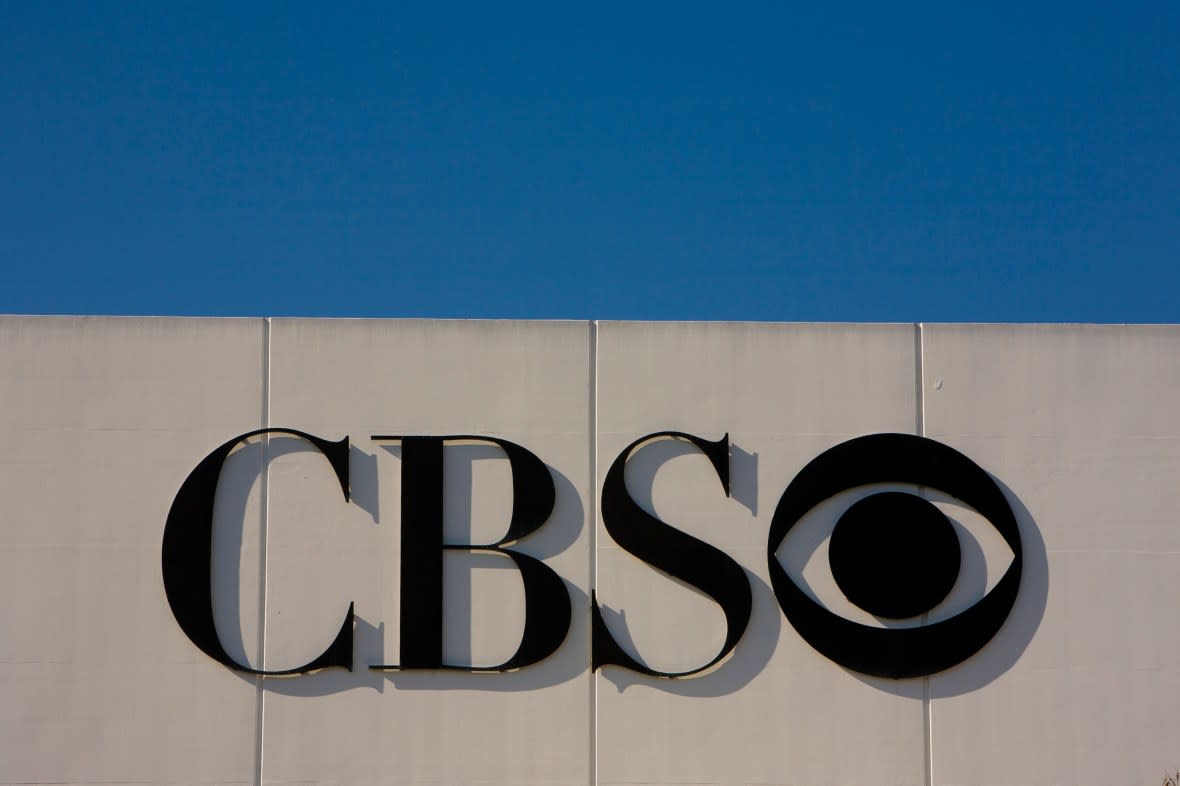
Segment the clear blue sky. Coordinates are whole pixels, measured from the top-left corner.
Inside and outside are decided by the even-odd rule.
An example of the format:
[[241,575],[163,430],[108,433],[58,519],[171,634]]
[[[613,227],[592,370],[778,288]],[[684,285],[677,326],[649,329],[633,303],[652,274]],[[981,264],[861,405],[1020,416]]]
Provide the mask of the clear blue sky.
[[6,2],[0,11],[0,313],[61,313],[799,320],[1180,322],[1180,2],[945,3],[585,4],[275,3],[203,2]]

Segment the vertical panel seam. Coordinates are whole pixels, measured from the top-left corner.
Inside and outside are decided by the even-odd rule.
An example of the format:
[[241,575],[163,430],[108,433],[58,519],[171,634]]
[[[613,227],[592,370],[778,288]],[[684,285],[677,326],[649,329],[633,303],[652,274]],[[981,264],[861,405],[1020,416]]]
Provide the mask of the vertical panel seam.
[[[269,435],[262,436],[262,465],[260,473],[259,595],[258,602],[258,621],[259,639],[257,653],[258,669],[265,669],[266,620],[267,602],[267,538],[269,487]],[[256,679],[256,720],[255,781],[258,786],[263,786],[265,700],[264,677],[257,675]],[[267,316],[263,321],[262,396],[262,428],[270,428],[271,348],[271,319]]]
[[[589,325],[590,356],[589,361],[589,479],[590,483],[587,503],[590,553],[589,578],[591,600],[597,585],[597,486],[598,432],[597,428],[598,384],[597,354],[598,350],[598,320],[590,320]],[[589,762],[589,786],[597,786],[598,780],[597,756],[598,752],[597,739],[598,732],[597,673],[593,665],[593,625],[588,638],[589,656],[586,661],[590,666],[590,712],[589,725],[590,739]]]
[[[925,363],[923,323],[917,322],[915,327],[916,371],[916,411],[918,436],[926,437],[926,416],[924,388]],[[932,704],[930,694],[930,675],[922,677],[923,687],[923,728],[925,786],[933,786],[933,735]]]

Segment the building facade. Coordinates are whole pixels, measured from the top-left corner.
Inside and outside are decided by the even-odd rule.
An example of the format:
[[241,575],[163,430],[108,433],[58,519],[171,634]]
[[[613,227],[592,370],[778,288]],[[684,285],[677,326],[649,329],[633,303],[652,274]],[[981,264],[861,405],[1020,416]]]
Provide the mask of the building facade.
[[883,325],[5,317],[0,325],[0,783],[791,784],[1156,786],[1180,762],[1180,326]]

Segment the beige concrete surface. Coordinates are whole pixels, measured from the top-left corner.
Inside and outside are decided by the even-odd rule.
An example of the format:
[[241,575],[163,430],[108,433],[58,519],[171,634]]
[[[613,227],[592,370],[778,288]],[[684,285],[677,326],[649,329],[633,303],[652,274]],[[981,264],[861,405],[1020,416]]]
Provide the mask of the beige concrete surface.
[[[160,539],[172,496],[194,463],[227,437],[259,426],[262,413],[263,321],[257,320],[3,318],[0,329],[0,519],[0,781],[24,783],[139,783],[252,782],[256,774],[256,681],[233,674],[193,647],[173,621],[160,580]],[[257,498],[238,488],[239,530],[234,545],[218,552],[220,572],[229,588],[220,606],[224,610],[239,604],[240,630],[222,630],[232,650],[257,653],[257,603],[257,598],[258,527]],[[231,590],[240,575],[241,593]]]
[[[235,320],[2,317],[0,335],[0,783],[687,784],[826,786],[859,782],[905,786],[1158,786],[1166,769],[1180,769],[1180,597],[1172,586],[1180,565],[1180,327],[1104,326],[847,325],[252,319]],[[784,488],[816,455],[850,438],[882,432],[922,435],[962,451],[1001,485],[1021,530],[1024,576],[1014,609],[995,638],[967,661],[929,677],[900,680],[866,677],[813,650],[785,618],[771,590],[766,551],[770,521]],[[514,546],[560,574],[571,596],[573,620],[568,639],[548,660],[508,673],[373,671],[368,666],[398,662],[401,576],[401,448],[379,435],[495,435],[536,453],[555,480],[556,508],[546,525]],[[807,513],[774,556],[794,582],[831,612],[872,627],[915,627],[953,618],[990,593],[1013,555],[987,520],[936,488],[872,483],[835,495]],[[590,592],[596,590],[608,628],[626,651],[661,671],[689,671],[713,658],[725,636],[725,618],[712,600],[622,550],[604,529],[599,499],[605,474],[627,444],[663,429],[730,441],[731,497],[702,453],[680,439],[654,441],[637,450],[624,472],[629,493],[644,509],[734,559],[751,583],[750,627],[729,658],[710,671],[676,681],[590,665]],[[883,488],[921,495],[951,517],[963,553],[960,577],[947,598],[920,619],[883,621],[847,601],[828,567],[828,535],[850,504]],[[320,654],[354,603],[354,669],[265,679],[229,670],[200,652],[175,622],[163,590],[160,557],[165,518],[182,481],[209,452],[236,435],[262,427],[299,429],[329,440],[350,439],[350,500],[346,500],[326,460],[303,440],[278,434],[244,441],[230,455],[217,486],[211,572],[216,630],[232,658],[265,669],[293,668]],[[444,658],[455,666],[493,666],[514,653],[526,621],[522,581],[504,556],[450,550],[444,560]],[[496,541],[512,515],[511,475],[499,447],[472,440],[447,446],[443,530],[448,544]]]

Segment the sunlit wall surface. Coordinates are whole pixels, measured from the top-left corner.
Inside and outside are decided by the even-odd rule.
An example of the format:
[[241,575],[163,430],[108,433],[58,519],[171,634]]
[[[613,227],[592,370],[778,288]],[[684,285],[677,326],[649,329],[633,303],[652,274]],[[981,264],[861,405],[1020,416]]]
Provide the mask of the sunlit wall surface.
[[[1180,327],[876,325],[64,318],[0,318],[0,783],[784,784],[1151,784],[1180,762]],[[504,450],[478,438],[448,441],[442,455],[443,568],[441,618],[443,669],[371,669],[400,663],[406,614],[419,614],[432,598],[404,591],[406,520],[401,509],[427,491],[404,486],[405,446],[387,436],[489,436],[521,446],[546,465],[554,497],[545,525],[509,545],[560,575],[572,614],[563,644],[536,664],[496,671],[520,646],[529,599],[517,564],[503,554],[460,547],[500,542],[530,489],[516,489]],[[970,459],[998,491],[1018,530],[1018,592],[983,645],[948,667],[899,679],[873,675],[868,665],[925,656],[888,642],[926,640],[906,631],[953,623],[1004,586],[1017,555],[990,519],[934,483],[898,482],[896,469],[918,460],[899,454],[858,469],[836,462],[832,482],[846,485],[807,509],[779,544],[768,542],[786,489],[814,485],[806,469],[833,447],[877,433],[919,436]],[[278,432],[243,440],[227,455],[213,501],[211,553],[190,555],[198,576],[206,570],[217,639],[230,659],[252,670],[279,671],[309,663],[331,643],[352,603],[352,666],[277,678],[228,667],[202,651],[173,614],[161,565],[165,525],[182,485],[206,455],[241,433],[289,428],[348,445],[346,498],[329,462],[307,440]],[[750,598],[740,639],[714,667],[675,679],[612,665],[592,669],[592,639],[607,639],[652,672],[693,673],[723,651],[734,622],[714,597],[636,556],[602,491],[614,467],[636,507],[741,570]],[[886,618],[873,604],[942,571],[946,552],[909,541],[905,522],[868,517],[883,544],[848,535],[856,575],[828,549],[853,505],[887,492],[911,495],[937,510],[959,545],[953,585],[918,615]],[[851,665],[831,656],[780,605],[784,580],[830,616],[873,631]],[[721,445],[716,464],[688,438],[636,440],[669,430]],[[850,600],[849,581],[868,579],[869,599]],[[656,552],[676,555],[679,541],[653,535]]]

